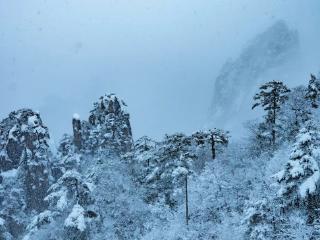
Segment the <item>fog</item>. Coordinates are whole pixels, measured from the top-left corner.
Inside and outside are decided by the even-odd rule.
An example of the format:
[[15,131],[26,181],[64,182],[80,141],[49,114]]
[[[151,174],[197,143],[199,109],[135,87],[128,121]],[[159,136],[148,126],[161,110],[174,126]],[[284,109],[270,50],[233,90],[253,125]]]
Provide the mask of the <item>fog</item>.
[[[308,81],[309,73],[319,71],[320,4],[319,0],[261,0],[257,1],[249,0],[87,0],[30,0],[26,1],[12,0],[0,0],[0,117],[4,118],[13,110],[23,107],[29,107],[39,111],[56,142],[64,132],[71,132],[71,118],[74,112],[79,113],[82,119],[86,119],[94,101],[106,93],[115,93],[127,102],[131,118],[134,138],[146,135],[159,139],[166,133],[181,131],[189,133],[208,124],[208,115],[211,102],[215,77],[227,59],[237,57],[247,42],[277,20],[284,19],[291,28],[297,29],[300,37],[302,57],[301,74],[307,77],[300,82]],[[291,79],[284,79],[289,85]]]

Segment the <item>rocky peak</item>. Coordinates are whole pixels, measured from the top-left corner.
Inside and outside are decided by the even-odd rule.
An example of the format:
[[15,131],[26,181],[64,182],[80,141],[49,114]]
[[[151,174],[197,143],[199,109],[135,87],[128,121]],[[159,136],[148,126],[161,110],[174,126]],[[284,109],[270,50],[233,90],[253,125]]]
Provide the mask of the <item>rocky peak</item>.
[[33,210],[40,211],[45,208],[46,205],[43,199],[46,195],[49,185],[50,166],[49,161],[50,156],[49,143],[49,134],[48,129],[43,123],[39,113],[29,109],[22,109],[11,112],[8,117],[0,122],[0,171],[3,176],[11,172],[17,172],[17,178],[15,184],[22,187],[23,201],[25,205],[24,209],[28,212]]
[[130,121],[130,116],[127,112],[127,106],[124,101],[120,99],[114,94],[105,95],[100,97],[98,101],[94,103],[93,108],[90,112],[90,115],[88,121],[81,121],[77,113],[75,114],[72,121],[73,129],[73,141],[76,148],[85,151],[94,151],[98,149],[112,149],[120,153],[124,153],[130,150],[133,142]]
[[118,99],[118,98],[115,94],[111,94],[107,95],[108,94],[105,95],[100,97],[98,101],[94,103],[94,108],[91,112],[89,119],[90,124],[95,125],[100,124],[104,124],[109,117],[113,118],[116,117],[129,117],[128,112],[127,114],[126,108],[127,106],[123,100]]
[[35,112],[30,109],[20,109],[20,110],[9,113],[9,117],[0,122],[0,170],[9,170],[17,167],[24,160],[28,160],[28,164],[32,164],[33,161],[38,161],[38,159],[46,158],[49,146],[48,143],[49,137],[48,128],[44,126],[39,114],[40,113]]

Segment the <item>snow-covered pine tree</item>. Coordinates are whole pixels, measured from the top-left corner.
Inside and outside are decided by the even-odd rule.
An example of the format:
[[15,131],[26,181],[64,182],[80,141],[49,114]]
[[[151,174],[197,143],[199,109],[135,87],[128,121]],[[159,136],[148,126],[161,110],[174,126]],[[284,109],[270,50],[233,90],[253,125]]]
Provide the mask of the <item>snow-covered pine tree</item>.
[[281,132],[280,136],[284,141],[288,140],[290,141],[294,141],[296,136],[306,121],[308,121],[311,117],[311,109],[310,102],[306,98],[307,89],[303,86],[299,86],[292,89],[288,96],[288,100],[284,104],[280,111],[279,116],[281,124]]
[[269,130],[269,134],[271,139],[271,142],[274,146],[276,142],[278,123],[278,114],[281,108],[281,107],[288,98],[288,93],[291,91],[281,81],[277,81],[273,80],[262,85],[259,92],[253,98],[255,102],[251,109],[261,106],[266,113],[265,118],[265,122],[268,126]]
[[164,140],[159,145],[152,158],[152,165],[149,166],[148,174],[145,178],[144,182],[147,189],[147,198],[149,202],[161,201],[163,198],[164,203],[173,208],[177,206],[178,202],[178,198],[174,196],[183,189],[185,179],[183,173],[190,170],[191,172],[190,163],[191,159],[195,161],[195,155],[191,152],[192,144],[192,138],[183,134],[177,133],[172,135],[166,135]]
[[319,106],[320,88],[320,81],[315,75],[311,74],[311,77],[308,84],[306,95],[305,94],[306,99],[310,100],[312,108],[318,108]]
[[[62,239],[79,240],[89,239],[89,231],[90,225],[94,225],[97,223],[96,219],[100,217],[97,212],[97,208],[93,205],[94,199],[91,192],[93,185],[87,181],[80,173],[75,170],[67,170],[59,180],[50,187],[48,196],[44,199],[48,202],[49,208],[34,217],[32,221],[28,226],[26,235],[24,236],[24,240],[43,239],[54,239],[55,236],[59,235]],[[50,231],[47,230],[49,227]]]
[[208,144],[210,145],[212,155],[212,159],[216,159],[216,155],[217,145],[227,146],[226,145],[228,144],[229,140],[229,132],[223,131],[224,130],[214,128],[207,131],[201,131],[195,132],[192,136],[196,143],[196,145],[201,146]]
[[246,224],[246,229],[247,227],[245,234],[244,239],[249,240],[263,240],[272,239],[272,218],[271,209],[268,203],[267,199],[263,199],[254,203],[251,203],[246,207],[244,223]]
[[196,156],[190,153],[191,152],[186,152],[181,154],[177,163],[177,167],[173,170],[172,175],[173,175],[174,183],[179,186],[184,185],[184,193],[185,201],[184,199],[185,205],[185,214],[186,224],[188,225],[190,219],[189,212],[189,203],[188,180],[188,176],[192,174],[193,172],[193,163]]
[[144,184],[146,180],[146,176],[148,176],[154,170],[158,163],[157,164],[157,159],[155,155],[157,150],[157,142],[146,136],[144,136],[135,141],[133,151],[123,157],[129,161],[127,161],[131,169],[134,181],[141,185],[142,184]]
[[250,153],[254,153],[259,155],[269,150],[270,150],[270,146],[271,140],[269,123],[268,125],[266,122],[260,122],[257,120],[252,120],[247,122],[246,123],[246,128],[248,129],[249,133],[248,145],[248,149]]
[[289,239],[293,239],[290,233],[290,229],[288,229],[288,225],[284,217],[281,213],[279,206],[275,201],[271,199],[263,198],[264,199],[252,202],[247,202],[245,210],[245,217],[243,222],[246,226],[246,230],[244,236],[244,240],[262,240],[277,239],[282,240]]
[[320,155],[320,138],[319,129],[316,124],[310,119],[299,132],[292,150],[289,161],[287,163],[284,170],[275,175],[278,181],[281,185],[278,195],[285,200],[287,206],[298,206],[301,204],[305,204],[309,213],[309,218],[313,218],[313,214],[315,209],[319,208],[319,204],[316,203],[315,199],[319,199],[319,189],[318,191],[320,175],[318,162]]

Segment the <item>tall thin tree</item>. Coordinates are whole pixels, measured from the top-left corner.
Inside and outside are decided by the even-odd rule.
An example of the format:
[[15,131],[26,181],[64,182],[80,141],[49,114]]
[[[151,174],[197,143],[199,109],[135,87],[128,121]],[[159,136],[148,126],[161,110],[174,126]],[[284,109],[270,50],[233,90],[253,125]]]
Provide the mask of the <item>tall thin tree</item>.
[[291,91],[281,81],[277,81],[273,80],[264,84],[259,88],[260,90],[253,98],[255,102],[251,109],[254,109],[260,105],[267,113],[265,117],[266,122],[270,127],[271,140],[273,145],[275,145],[276,139],[276,129],[278,117],[278,114],[282,105],[288,98],[288,93]]

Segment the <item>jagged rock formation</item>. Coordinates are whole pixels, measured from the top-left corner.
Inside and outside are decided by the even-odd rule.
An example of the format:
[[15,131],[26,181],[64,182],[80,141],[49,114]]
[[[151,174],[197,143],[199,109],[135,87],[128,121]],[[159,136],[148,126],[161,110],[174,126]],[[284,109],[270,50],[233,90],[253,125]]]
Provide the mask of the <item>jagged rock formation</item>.
[[84,151],[91,152],[100,149],[109,149],[119,153],[124,153],[130,150],[132,146],[132,134],[129,115],[126,110],[127,105],[114,94],[111,94],[100,97],[98,101],[94,103],[94,108],[90,112],[89,121],[81,121],[76,113],[73,119],[73,140],[77,149],[81,149]]
[[[264,239],[318,239],[320,212],[317,204],[320,194],[318,161],[319,163],[319,116],[310,110],[312,104],[306,96],[307,88],[303,86],[291,91],[287,101],[281,103],[284,108],[279,111],[279,134],[281,141],[275,143],[276,147],[265,151],[262,143],[257,140],[255,131],[250,139],[229,144],[227,132],[217,129],[197,131],[191,135],[180,133],[168,135],[161,141],[155,141],[147,137],[142,137],[133,144],[129,116],[125,110],[125,104],[113,95],[105,95],[95,104],[88,121],[81,121],[78,115],[74,115],[72,121],[73,135],[64,135],[62,139],[56,155],[51,157],[48,146],[49,134],[38,113],[25,109],[14,112],[0,123],[1,134],[0,205],[0,239],[9,240],[17,239],[28,240],[85,240],[120,239],[124,240],[193,239],[239,239],[249,240]],[[274,180],[271,175],[277,178],[286,190],[290,190],[295,182],[304,201],[296,201],[295,193],[277,195]],[[284,165],[289,153],[287,145],[292,143],[300,149],[292,149],[296,156],[290,157],[289,164]],[[306,123],[302,118],[312,121],[310,131],[301,130]],[[294,132],[300,129],[300,135]],[[275,174],[282,168],[281,174]]]
[[24,228],[24,224],[30,212],[34,211],[40,211],[46,208],[44,200],[49,187],[50,169],[49,159],[50,155],[48,142],[49,138],[48,128],[43,123],[40,117],[39,113],[33,111],[29,109],[22,109],[10,113],[9,117],[0,122],[0,167],[1,175],[0,189],[1,195],[0,203],[1,207],[0,216],[4,220],[4,224],[9,234],[15,237]]
[[[113,94],[101,97],[98,102],[94,103],[94,108],[90,113],[89,121],[81,121],[78,114],[74,114],[72,121],[73,136],[65,134],[60,142],[57,155],[58,162],[55,166],[57,170],[55,176],[59,176],[57,181],[49,188],[48,195],[45,199],[48,203],[48,208],[33,218],[24,235],[24,239],[56,239],[57,235],[63,239],[77,239],[81,240],[94,239],[126,239],[123,235],[129,235],[141,228],[135,225],[143,225],[143,219],[137,215],[134,208],[128,208],[135,213],[128,213],[127,208],[129,200],[123,198],[124,193],[128,194],[127,184],[132,184],[129,176],[128,167],[122,161],[121,155],[130,151],[133,143],[129,115],[126,111],[126,105]],[[49,227],[53,231],[46,231]],[[139,224],[134,222],[138,220]]]
[[17,167],[24,161],[32,162],[46,157],[48,148],[48,142],[49,136],[47,127],[43,125],[42,121],[39,114],[29,109],[22,109],[10,113],[8,118],[4,119],[0,124],[0,149],[1,153],[0,158],[0,170],[9,170]]
[[[237,125],[235,129],[246,120],[252,117],[252,112],[250,115],[250,107],[252,103],[252,98],[257,85],[267,80],[269,81],[274,79],[265,79],[269,72],[277,69],[290,61],[297,54],[299,46],[299,41],[297,32],[289,29],[285,22],[278,21],[264,32],[259,35],[251,41],[236,60],[227,62],[222,68],[215,82],[212,106],[210,110],[212,119],[215,126],[225,127],[229,128],[232,125]],[[237,116],[236,123],[232,116]],[[271,73],[270,77],[275,77]]]

